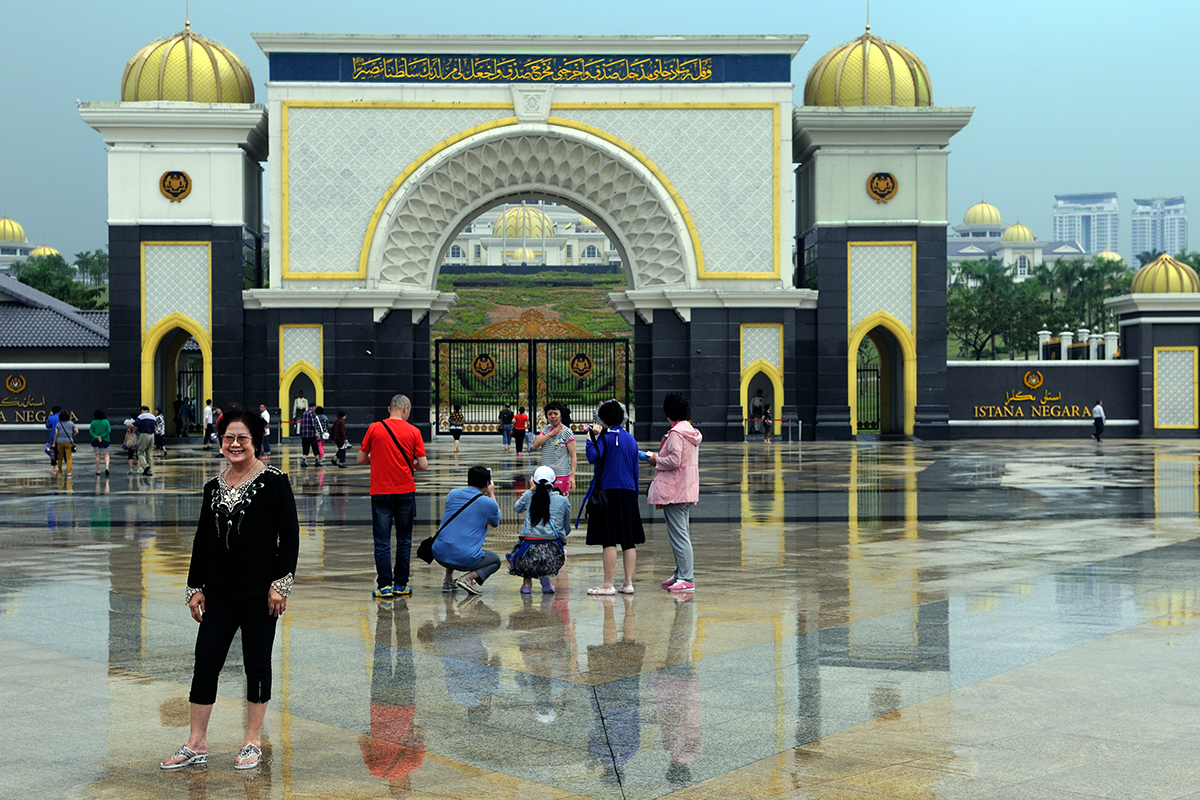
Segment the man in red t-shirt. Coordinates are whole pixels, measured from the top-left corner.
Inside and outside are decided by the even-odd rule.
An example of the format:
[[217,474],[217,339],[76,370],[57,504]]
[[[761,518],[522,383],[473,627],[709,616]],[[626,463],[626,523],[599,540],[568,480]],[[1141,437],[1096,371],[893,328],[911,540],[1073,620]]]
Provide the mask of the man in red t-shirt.
[[[428,465],[423,440],[419,430],[407,422],[412,409],[410,399],[399,393],[389,402],[389,418],[370,424],[356,458],[357,464],[370,464],[370,489],[377,583],[373,596],[381,599],[411,595],[411,588],[408,584],[411,558],[411,543],[415,509],[415,471],[427,471]],[[391,530],[394,523],[396,529],[397,549],[394,572],[392,567],[390,549]]]

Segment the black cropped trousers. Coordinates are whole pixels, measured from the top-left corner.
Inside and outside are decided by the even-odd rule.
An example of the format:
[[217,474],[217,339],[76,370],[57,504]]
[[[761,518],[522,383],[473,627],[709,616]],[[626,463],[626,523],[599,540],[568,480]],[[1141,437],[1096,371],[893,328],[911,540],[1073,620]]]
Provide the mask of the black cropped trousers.
[[219,672],[223,668],[236,631],[241,630],[244,668],[247,680],[247,703],[265,703],[271,698],[271,659],[277,619],[269,614],[267,600],[268,586],[241,591],[205,594],[205,612],[197,635],[194,671],[189,700],[193,704],[212,705],[216,698]]

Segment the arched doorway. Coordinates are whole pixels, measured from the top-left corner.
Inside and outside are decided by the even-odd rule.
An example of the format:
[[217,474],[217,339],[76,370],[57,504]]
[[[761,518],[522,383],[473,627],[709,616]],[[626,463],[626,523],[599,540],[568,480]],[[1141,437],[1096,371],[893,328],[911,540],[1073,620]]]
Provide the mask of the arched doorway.
[[849,396],[851,403],[851,424],[853,432],[860,430],[859,402],[860,394],[859,369],[860,349],[873,349],[878,359],[877,386],[864,389],[877,392],[879,433],[883,435],[912,435],[915,418],[916,392],[916,371],[915,348],[912,335],[898,320],[884,312],[877,312],[866,319],[853,331],[849,343]]
[[292,418],[295,401],[301,391],[310,406],[324,406],[324,387],[319,372],[311,365],[304,362],[295,363],[281,376],[279,396],[280,409],[284,419],[288,419],[293,422],[284,429],[294,435],[300,420]]
[[203,409],[205,400],[212,397],[211,345],[208,334],[189,318],[174,312],[160,320],[144,336],[141,357],[141,403],[151,408],[160,407],[167,416],[173,416],[173,402],[177,394],[194,399],[196,410]]

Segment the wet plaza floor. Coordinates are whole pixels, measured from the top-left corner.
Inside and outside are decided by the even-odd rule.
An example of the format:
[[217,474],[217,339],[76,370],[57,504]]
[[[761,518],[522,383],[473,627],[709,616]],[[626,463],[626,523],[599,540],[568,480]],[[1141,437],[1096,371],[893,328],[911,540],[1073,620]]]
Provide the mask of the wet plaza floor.
[[[648,542],[639,549],[636,595],[601,599],[584,594],[602,575],[598,549],[571,544],[557,595],[520,596],[518,578],[495,574],[479,599],[440,593],[441,570],[416,561],[408,600],[375,601],[367,468],[300,468],[294,447],[277,447],[272,463],[290,474],[300,508],[301,546],[295,589],[276,638],[274,691],[264,731],[265,765],[243,774],[231,768],[242,735],[245,685],[237,643],[225,670],[210,732],[211,764],[169,774],[156,766],[187,739],[188,695],[195,630],[182,599],[202,484],[221,463],[193,448],[179,448],[148,477],[130,475],[117,457],[110,478],[93,476],[89,448],[80,446],[73,479],[51,478],[39,448],[24,445],[0,470],[0,798],[658,798],[720,800],[759,798],[1200,798],[1200,561],[1196,446],[1191,441],[1084,441],[703,445],[700,501],[692,516],[697,592],[675,597],[658,588],[673,567],[661,513],[642,506]],[[530,467],[492,442],[471,441],[454,457],[449,442],[430,445],[430,471],[419,475],[416,541],[433,531],[443,497],[475,462],[493,466],[500,496],[515,498]],[[505,520],[489,548],[506,552],[520,527],[502,498]]]

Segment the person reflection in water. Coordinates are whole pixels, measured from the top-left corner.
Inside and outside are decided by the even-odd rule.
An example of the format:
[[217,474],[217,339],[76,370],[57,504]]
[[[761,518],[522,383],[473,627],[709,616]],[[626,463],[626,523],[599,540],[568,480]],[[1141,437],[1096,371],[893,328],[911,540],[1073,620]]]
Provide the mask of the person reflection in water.
[[603,708],[596,706],[596,723],[588,738],[588,770],[600,771],[607,777],[613,777],[637,752],[640,746],[640,698],[638,681],[645,655],[645,645],[637,642],[636,622],[632,597],[622,596],[624,615],[619,640],[615,618],[614,597],[603,597],[603,644],[587,646],[588,671],[609,680],[612,690],[606,693]]
[[699,720],[701,700],[698,677],[691,659],[694,625],[692,595],[675,595],[676,605],[667,647],[665,668],[651,674],[649,681],[656,702],[656,718],[661,728],[662,745],[671,758],[666,773],[667,780],[678,785],[687,785],[693,782],[689,764],[701,752],[702,742]]
[[372,776],[387,779],[393,795],[411,789],[409,776],[421,765],[425,752],[424,732],[415,725],[415,699],[416,679],[413,664],[410,620],[407,605],[403,603],[394,609],[390,603],[377,605],[377,613],[370,696],[370,734],[361,736],[359,741],[365,763]]
[[443,595],[445,610],[444,622],[425,622],[418,631],[418,640],[427,645],[441,658],[448,693],[452,701],[466,709],[466,720],[469,725],[481,724],[490,717],[492,698],[499,690],[499,656],[491,654],[483,639],[485,633],[500,627],[502,620],[499,614],[488,606],[477,596],[469,597],[455,606],[451,595]]
[[570,677],[571,650],[563,617],[553,607],[551,596],[544,595],[537,607],[530,596],[523,597],[522,609],[508,617],[508,630],[519,631],[517,641],[525,669],[516,673],[516,681],[529,701],[537,721],[542,724],[553,724],[564,706],[564,696]]

